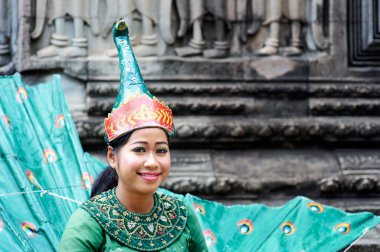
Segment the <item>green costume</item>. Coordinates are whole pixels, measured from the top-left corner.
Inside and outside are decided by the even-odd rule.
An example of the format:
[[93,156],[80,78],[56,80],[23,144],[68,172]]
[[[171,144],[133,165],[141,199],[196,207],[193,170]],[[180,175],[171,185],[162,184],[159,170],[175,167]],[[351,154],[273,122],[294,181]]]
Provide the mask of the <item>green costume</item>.
[[150,213],[146,214],[136,214],[131,212],[124,208],[117,199],[114,193],[114,188],[85,202],[71,217],[62,237],[59,251],[179,251],[192,251],[197,252],[208,251],[201,229],[194,212],[180,200],[165,194],[154,194],[155,202],[154,207]]

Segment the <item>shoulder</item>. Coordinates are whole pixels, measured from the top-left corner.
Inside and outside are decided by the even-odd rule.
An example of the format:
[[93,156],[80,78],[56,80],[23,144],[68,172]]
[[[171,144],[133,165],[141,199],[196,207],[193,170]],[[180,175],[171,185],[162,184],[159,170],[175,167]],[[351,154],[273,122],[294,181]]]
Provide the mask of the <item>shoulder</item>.
[[88,226],[89,227],[94,227],[93,229],[98,227],[100,228],[96,221],[95,221],[87,211],[81,208],[78,208],[71,216],[66,227],[66,229]]
[[76,251],[79,249],[96,249],[100,247],[103,241],[103,233],[102,229],[99,225],[91,216],[88,212],[83,209],[79,208],[72,215],[69,220],[67,224],[60,243],[59,251]]

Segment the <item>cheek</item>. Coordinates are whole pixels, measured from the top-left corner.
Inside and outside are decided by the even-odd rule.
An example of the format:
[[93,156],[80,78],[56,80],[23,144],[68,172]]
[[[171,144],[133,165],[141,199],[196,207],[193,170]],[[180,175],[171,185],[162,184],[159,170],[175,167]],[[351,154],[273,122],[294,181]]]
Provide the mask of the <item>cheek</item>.
[[123,160],[121,160],[120,166],[124,168],[123,169],[130,171],[136,170],[142,167],[143,165],[143,161],[137,158],[129,158],[127,157]]
[[171,161],[170,157],[166,158],[162,161],[162,164],[167,171],[169,171],[171,166]]
[[116,170],[119,174],[120,173],[130,172],[137,169],[140,165],[140,160],[134,156],[125,154],[119,156],[116,163]]

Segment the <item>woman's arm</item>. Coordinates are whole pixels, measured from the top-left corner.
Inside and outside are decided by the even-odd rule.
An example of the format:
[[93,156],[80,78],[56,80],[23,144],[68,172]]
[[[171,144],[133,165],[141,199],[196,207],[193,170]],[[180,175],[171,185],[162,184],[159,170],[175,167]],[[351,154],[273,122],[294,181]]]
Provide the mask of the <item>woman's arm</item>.
[[73,214],[69,220],[62,237],[58,251],[61,252],[66,252],[68,251],[73,252],[94,251],[98,251],[103,244],[104,240],[104,234],[102,229],[96,221],[91,217],[89,213],[84,210],[80,208],[73,213]]
[[195,214],[191,207],[187,206],[188,214],[188,228],[189,228],[192,241],[191,247],[189,248],[190,252],[206,252],[208,251],[201,227]]

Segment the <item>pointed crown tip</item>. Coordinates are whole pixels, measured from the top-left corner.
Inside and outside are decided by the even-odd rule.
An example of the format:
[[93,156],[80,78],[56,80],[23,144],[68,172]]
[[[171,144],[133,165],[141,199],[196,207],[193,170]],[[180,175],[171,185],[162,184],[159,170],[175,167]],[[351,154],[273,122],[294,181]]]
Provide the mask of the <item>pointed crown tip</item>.
[[125,21],[126,20],[121,20],[117,22],[115,26],[116,29],[120,31],[127,29],[127,25]]

